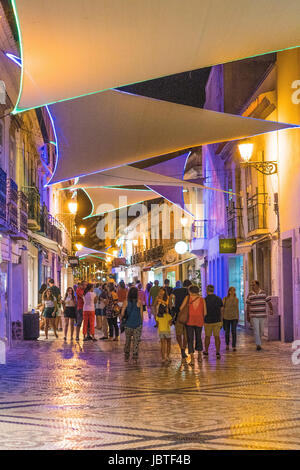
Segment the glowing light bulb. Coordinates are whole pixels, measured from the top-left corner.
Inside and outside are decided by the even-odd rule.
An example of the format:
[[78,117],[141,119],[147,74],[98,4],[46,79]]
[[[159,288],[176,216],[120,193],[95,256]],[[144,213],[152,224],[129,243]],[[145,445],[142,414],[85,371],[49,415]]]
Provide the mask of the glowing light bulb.
[[184,216],[182,217],[181,217],[180,221],[182,226],[184,227],[186,226],[188,222],[188,218]]
[[78,207],[78,203],[75,201],[70,201],[68,204],[68,208],[71,214],[75,215],[77,213]]
[[87,228],[86,230],[86,227],[82,226],[79,228],[79,232],[81,236],[84,236],[86,232]]
[[241,156],[244,161],[245,162],[249,162],[250,158],[251,159],[253,152],[254,145],[251,143],[244,143],[237,146],[239,147],[239,151]]
[[175,247],[175,251],[179,254],[184,254],[188,251],[188,247],[187,243],[183,241],[180,241],[176,243]]

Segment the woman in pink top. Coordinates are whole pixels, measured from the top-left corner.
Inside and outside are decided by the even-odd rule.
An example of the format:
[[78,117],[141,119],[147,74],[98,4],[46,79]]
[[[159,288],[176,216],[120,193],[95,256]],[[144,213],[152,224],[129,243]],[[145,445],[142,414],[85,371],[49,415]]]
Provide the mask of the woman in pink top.
[[118,303],[119,307],[122,308],[123,304],[127,299],[128,294],[128,290],[126,288],[125,283],[122,279],[119,284],[117,289]]
[[146,309],[146,295],[142,287],[142,286],[141,282],[137,287],[138,287],[138,299],[141,304],[143,307],[143,311],[147,310]]
[[206,315],[206,304],[204,300],[200,295],[199,286],[191,286],[189,289],[189,296],[186,297],[181,308],[181,309],[185,307],[189,302],[189,311],[188,320],[186,324],[186,328],[188,344],[188,351],[190,355],[191,359],[190,364],[194,366],[194,354],[195,350],[198,351],[198,362],[202,361],[202,354],[203,348],[201,336],[203,325],[204,327],[204,318]]

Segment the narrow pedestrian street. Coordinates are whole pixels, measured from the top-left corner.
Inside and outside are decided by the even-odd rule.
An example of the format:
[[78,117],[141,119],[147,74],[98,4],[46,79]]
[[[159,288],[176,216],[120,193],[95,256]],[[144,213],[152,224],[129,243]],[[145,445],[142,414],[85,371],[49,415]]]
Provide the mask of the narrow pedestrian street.
[[300,1],[294,0],[90,0],[0,0],[0,450],[99,450],[97,464],[128,465],[143,469],[165,465],[201,465],[198,451],[209,450],[228,456],[233,467],[232,450],[263,451],[300,450]]
[[123,363],[123,334],[120,343],[103,341],[82,343],[56,341],[51,331],[48,342],[42,335],[38,341],[19,342],[8,354],[8,364],[0,366],[0,449],[49,449],[54,450],[71,449],[146,450],[181,449],[253,449],[300,449],[300,416],[299,412],[300,366],[293,365],[291,360],[292,350],[291,345],[278,342],[264,343],[262,352],[256,352],[252,337],[239,330],[238,352],[226,352],[222,335],[221,360],[217,361],[212,348],[209,358],[193,367],[181,364],[179,350],[172,337],[172,362],[169,366],[161,365],[157,332],[148,318],[144,323],[139,364]]

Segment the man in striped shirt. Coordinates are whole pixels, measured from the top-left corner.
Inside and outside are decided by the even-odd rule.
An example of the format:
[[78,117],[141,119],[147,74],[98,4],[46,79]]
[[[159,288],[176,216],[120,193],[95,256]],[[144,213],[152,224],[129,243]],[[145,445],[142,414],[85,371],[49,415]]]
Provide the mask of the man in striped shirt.
[[261,339],[263,335],[265,318],[267,317],[267,304],[271,315],[273,315],[273,308],[271,299],[262,289],[261,291],[259,283],[256,279],[251,282],[251,290],[248,295],[247,300],[247,321],[251,323],[253,327],[255,340],[258,352],[261,350]]

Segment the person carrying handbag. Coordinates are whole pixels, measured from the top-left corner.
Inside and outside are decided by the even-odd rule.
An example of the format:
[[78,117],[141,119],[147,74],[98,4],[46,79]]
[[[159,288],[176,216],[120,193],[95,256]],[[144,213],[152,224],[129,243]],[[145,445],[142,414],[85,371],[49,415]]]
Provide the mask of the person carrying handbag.
[[235,287],[230,287],[227,295],[223,300],[223,307],[224,305],[223,314],[223,325],[225,332],[226,350],[229,350],[230,340],[230,329],[232,336],[232,345],[233,351],[236,351],[237,333],[237,327],[239,319],[239,301],[236,295],[236,291]]
[[169,312],[169,297],[165,288],[161,288],[158,296],[156,302],[156,315],[155,319],[158,330],[161,346],[161,355],[163,364],[167,364],[171,362],[170,356],[171,348],[171,326],[173,322],[172,317]]
[[[114,341],[119,341],[119,334],[118,317],[120,313],[120,308],[118,305],[118,296],[116,292],[113,284],[111,282],[108,289],[109,290],[107,298],[106,309],[106,317],[108,322],[109,328],[109,340]],[[113,337],[115,332],[115,337]]]
[[125,361],[128,362],[130,357],[131,343],[133,343],[133,350],[132,357],[135,364],[138,360],[139,347],[142,331],[143,306],[138,297],[138,289],[135,287],[131,287],[128,294],[127,300],[124,301],[121,314],[121,324],[125,331],[126,340],[124,350],[125,357]]
[[203,347],[201,335],[204,324],[204,318],[206,315],[206,305],[204,300],[200,294],[199,286],[191,286],[189,289],[189,296],[185,298],[179,313],[179,321],[185,324],[186,328],[188,344],[188,350],[191,360],[189,365],[194,365],[194,356],[195,350],[198,351],[198,362],[202,362],[202,355]]

